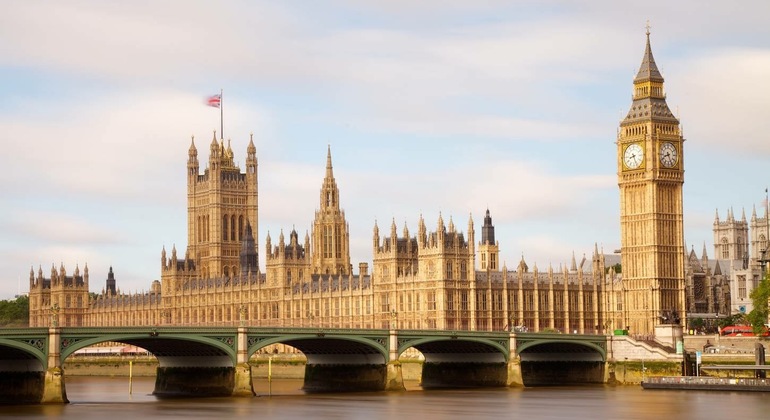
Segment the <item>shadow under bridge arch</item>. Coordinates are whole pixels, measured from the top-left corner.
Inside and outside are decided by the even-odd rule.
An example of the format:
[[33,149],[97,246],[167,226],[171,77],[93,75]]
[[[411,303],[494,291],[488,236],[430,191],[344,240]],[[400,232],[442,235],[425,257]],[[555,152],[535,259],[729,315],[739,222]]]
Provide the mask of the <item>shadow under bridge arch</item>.
[[469,337],[449,336],[451,337],[431,337],[399,340],[399,355],[409,348],[414,348],[421,352],[425,358],[422,369],[421,384],[423,388],[501,387],[508,385],[508,363],[509,355],[507,339],[498,340]]
[[109,334],[95,334],[90,331],[66,331],[62,336],[62,348],[61,355],[62,361],[82,348],[104,342],[118,342],[136,346],[146,350],[158,359],[158,366],[153,394],[160,396],[227,396],[232,395],[235,383],[236,335],[217,331],[207,332],[194,332],[170,330],[144,330],[136,327],[135,331],[118,332]]
[[525,386],[538,386],[561,385],[597,383],[604,383],[606,364],[606,349],[598,343],[587,341],[563,340],[555,338],[552,339],[543,339],[520,343],[517,349],[521,365],[522,380]]
[[294,347],[303,353],[307,359],[305,370],[303,389],[309,392],[376,391],[385,389],[387,377],[388,351],[387,346],[387,334],[380,337],[369,337],[341,334],[330,332],[311,332],[313,333],[266,337],[251,337],[248,350],[249,357],[260,349],[275,344],[284,344]]

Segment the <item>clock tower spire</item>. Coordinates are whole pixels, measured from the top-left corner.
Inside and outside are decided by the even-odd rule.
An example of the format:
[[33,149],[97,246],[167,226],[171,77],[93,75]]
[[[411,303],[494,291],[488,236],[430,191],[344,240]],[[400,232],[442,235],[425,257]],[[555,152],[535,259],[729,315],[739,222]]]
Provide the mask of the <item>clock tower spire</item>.
[[632,103],[629,112],[621,122],[617,140],[618,182],[620,193],[621,255],[622,274],[625,291],[623,308],[624,321],[634,334],[653,334],[657,324],[685,321],[685,296],[682,186],[684,182],[683,139],[679,122],[668,107],[664,90],[664,80],[655,62],[652,52],[648,24],[646,44],[641,66],[634,80]]

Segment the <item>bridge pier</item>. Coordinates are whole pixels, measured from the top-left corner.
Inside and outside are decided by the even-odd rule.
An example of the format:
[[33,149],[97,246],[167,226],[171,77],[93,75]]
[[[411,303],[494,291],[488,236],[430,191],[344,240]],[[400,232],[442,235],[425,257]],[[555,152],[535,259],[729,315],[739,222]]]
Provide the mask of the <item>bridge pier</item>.
[[507,364],[507,374],[506,387],[524,387],[521,365],[521,360],[517,353],[517,344],[516,335],[513,333],[509,333],[509,358]]
[[44,376],[43,393],[40,403],[47,404],[57,404],[68,403],[64,379],[64,371],[61,365],[61,356],[60,352],[61,346],[61,339],[60,335],[61,331],[59,327],[51,327],[48,331],[48,358],[47,369]]
[[256,395],[253,389],[252,371],[248,361],[248,343],[247,328],[239,326],[237,334],[237,345],[236,364],[234,374],[234,384],[232,392],[232,396],[245,397],[251,397]]
[[514,352],[507,364],[507,374],[506,387],[524,387],[521,366],[521,362],[518,356],[517,357]]
[[405,390],[403,379],[402,366],[399,360],[398,345],[398,340],[396,331],[392,329],[389,332],[389,359],[386,368],[386,376],[384,389],[387,391],[401,391]]

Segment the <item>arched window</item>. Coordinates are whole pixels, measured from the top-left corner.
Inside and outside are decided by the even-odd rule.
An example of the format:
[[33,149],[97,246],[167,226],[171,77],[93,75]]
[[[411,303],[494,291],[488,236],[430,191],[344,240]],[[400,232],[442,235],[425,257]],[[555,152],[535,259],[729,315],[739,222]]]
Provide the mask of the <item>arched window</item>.
[[232,217],[231,215],[231,222],[230,229],[231,227],[230,234],[231,240],[234,241],[236,240],[236,218],[234,214]]
[[240,215],[238,221],[238,230],[239,234],[238,239],[239,242],[243,240],[244,232],[244,228],[243,217],[244,216]]
[[229,268],[230,267],[226,266],[224,268],[224,274],[225,276],[229,276],[230,272]]
[[722,238],[721,243],[722,259],[729,259],[729,249],[728,242],[727,238]]
[[222,239],[223,241],[227,241],[228,237],[228,216],[224,214],[223,218],[222,231]]

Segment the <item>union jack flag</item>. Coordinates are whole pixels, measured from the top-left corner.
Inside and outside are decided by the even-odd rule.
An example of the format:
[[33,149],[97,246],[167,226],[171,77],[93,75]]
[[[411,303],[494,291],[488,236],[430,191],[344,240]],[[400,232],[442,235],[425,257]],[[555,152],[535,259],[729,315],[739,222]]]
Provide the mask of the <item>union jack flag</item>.
[[221,94],[216,94],[218,95],[209,96],[206,100],[206,105],[212,107],[220,108],[221,104]]

